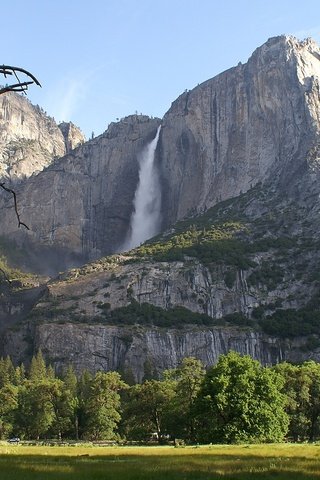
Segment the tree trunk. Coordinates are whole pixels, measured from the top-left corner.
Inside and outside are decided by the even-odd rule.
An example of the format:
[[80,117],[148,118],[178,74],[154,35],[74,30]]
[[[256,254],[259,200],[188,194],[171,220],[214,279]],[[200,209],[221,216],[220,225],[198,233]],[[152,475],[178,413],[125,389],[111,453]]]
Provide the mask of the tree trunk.
[[75,438],[78,442],[79,438],[79,420],[77,414],[75,417]]

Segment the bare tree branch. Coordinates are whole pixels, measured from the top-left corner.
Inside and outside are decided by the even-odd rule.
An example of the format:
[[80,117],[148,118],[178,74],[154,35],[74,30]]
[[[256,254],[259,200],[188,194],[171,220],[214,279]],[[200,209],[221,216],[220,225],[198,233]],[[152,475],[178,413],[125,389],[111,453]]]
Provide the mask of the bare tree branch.
[[23,82],[4,87],[1,89],[0,90],[0,94],[13,91],[14,92],[24,92],[28,89],[28,85],[32,84],[33,82],[31,81],[29,82]]
[[[28,85],[35,84],[41,87],[40,82],[36,78],[36,77],[26,70],[18,67],[3,65],[0,68],[0,74],[4,75],[5,79],[6,77],[14,75],[18,83],[14,83],[9,85],[5,85],[4,87],[0,89],[0,94],[12,91],[15,92],[22,92],[26,94],[26,90],[28,90]],[[20,81],[20,79],[17,72],[21,73],[31,79],[27,81]]]
[[28,226],[23,222],[21,222],[20,217],[18,210],[16,193],[12,189],[5,187],[5,185],[4,183],[0,183],[0,187],[7,192],[12,194],[14,199],[14,205],[15,211],[18,221],[18,227],[20,228],[21,225],[25,227],[28,230],[30,230]]
[[[0,68],[0,73],[6,78],[13,75],[18,83],[13,83],[5,85],[4,87],[0,89],[0,95],[8,92],[22,92],[26,94],[26,89],[27,91],[30,84],[35,84],[41,87],[40,83],[35,76],[23,68],[5,65],[1,65]],[[14,199],[14,205],[15,211],[18,221],[18,227],[23,226],[28,230],[30,229],[25,223],[21,221],[17,205],[17,199],[15,191],[9,188],[5,187],[5,183],[0,183],[0,187],[7,192],[12,194]],[[21,81],[18,75],[18,72],[28,77],[28,81]]]

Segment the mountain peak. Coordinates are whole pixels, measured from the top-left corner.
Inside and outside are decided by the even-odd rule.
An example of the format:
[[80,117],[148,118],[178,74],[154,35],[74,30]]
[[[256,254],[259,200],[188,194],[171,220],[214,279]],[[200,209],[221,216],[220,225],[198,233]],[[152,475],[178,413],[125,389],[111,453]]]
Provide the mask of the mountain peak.
[[266,42],[255,50],[247,62],[253,61],[258,58],[260,66],[265,63],[279,64],[284,62],[288,65],[290,61],[297,62],[298,67],[302,68],[304,63],[310,66],[305,73],[312,75],[316,74],[318,77],[320,74],[320,46],[311,38],[307,38],[302,41],[291,35],[282,35],[269,38]]
[[[163,119],[161,132],[155,156],[155,166],[161,180],[162,228],[166,229],[179,220],[207,210],[218,203],[246,192],[259,183],[271,185],[277,190],[288,190],[310,178],[312,164],[312,175],[316,174],[319,154],[320,116],[319,82],[320,74],[319,47],[310,39],[301,41],[292,36],[284,35],[271,38],[256,50],[245,64],[228,70],[184,93],[175,101]],[[84,144],[33,179],[31,184],[26,182],[21,193],[21,205],[28,220],[35,242],[59,246],[90,258],[114,252],[122,244],[128,233],[139,175],[139,156],[145,146],[154,136],[160,120],[141,115],[133,115],[111,124],[104,134]],[[19,236],[11,217],[8,209],[2,219],[4,232]],[[5,129],[7,120],[3,121],[0,125]],[[64,192],[64,196],[57,197],[57,192]],[[67,123],[64,130],[70,130]]]

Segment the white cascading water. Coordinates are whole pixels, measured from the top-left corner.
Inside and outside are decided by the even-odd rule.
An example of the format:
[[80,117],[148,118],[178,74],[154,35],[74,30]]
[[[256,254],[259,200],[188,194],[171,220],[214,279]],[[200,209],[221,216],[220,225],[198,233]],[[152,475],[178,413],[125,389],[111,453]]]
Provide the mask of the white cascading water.
[[129,250],[139,245],[159,232],[160,225],[161,193],[159,175],[154,164],[155,152],[159,137],[161,126],[159,126],[155,137],[144,149],[139,160],[139,180],[135,194],[134,203],[134,209],[130,223],[130,234],[121,251]]

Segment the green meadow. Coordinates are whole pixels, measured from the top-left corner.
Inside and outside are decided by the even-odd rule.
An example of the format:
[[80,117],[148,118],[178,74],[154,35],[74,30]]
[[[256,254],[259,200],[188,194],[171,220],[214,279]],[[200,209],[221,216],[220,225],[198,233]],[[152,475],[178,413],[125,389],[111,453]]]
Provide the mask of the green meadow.
[[288,444],[225,446],[220,445],[179,447],[167,446],[160,447],[112,446],[41,446],[7,445],[3,443],[0,447],[0,480],[101,480],[105,479],[126,480],[210,480],[214,479],[255,480],[266,479],[301,480],[320,480],[320,444]]

